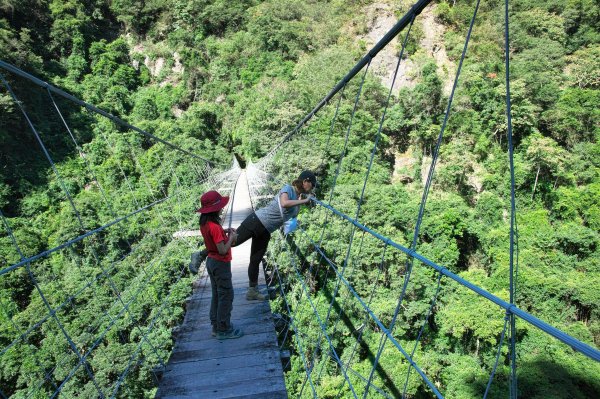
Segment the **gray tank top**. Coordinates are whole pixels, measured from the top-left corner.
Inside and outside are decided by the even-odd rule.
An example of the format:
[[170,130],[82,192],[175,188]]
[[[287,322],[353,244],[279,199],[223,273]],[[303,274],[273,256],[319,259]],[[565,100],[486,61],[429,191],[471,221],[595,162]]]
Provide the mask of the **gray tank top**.
[[[258,218],[270,234],[272,233],[282,226],[284,222],[298,215],[299,211],[299,206],[296,206],[288,208],[282,208],[282,212],[280,211],[277,197],[283,193],[287,193],[290,200],[298,200],[295,191],[291,185],[285,185],[273,199],[265,207],[258,209],[255,213]],[[282,218],[282,214],[283,212],[283,220]]]

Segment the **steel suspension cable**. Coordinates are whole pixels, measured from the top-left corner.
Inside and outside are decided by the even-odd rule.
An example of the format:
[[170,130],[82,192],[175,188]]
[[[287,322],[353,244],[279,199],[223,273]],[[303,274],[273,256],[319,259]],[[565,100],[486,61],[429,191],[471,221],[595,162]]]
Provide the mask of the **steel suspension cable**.
[[[322,250],[319,244],[315,242],[307,235],[308,238],[314,249],[316,249],[320,255],[330,266],[334,272],[338,275],[339,280],[343,283],[358,301],[365,310],[371,317],[394,345],[398,349],[421,376],[426,383],[432,390],[438,398],[444,398],[423,372],[410,357],[406,351],[402,347],[391,335],[391,331],[386,328],[373,313],[369,307],[360,297],[336,267],[335,265]],[[313,202],[322,206],[348,221],[354,224],[365,232],[367,232],[389,245],[396,244],[392,246],[399,246],[389,239],[385,239],[381,236],[357,222],[356,219],[352,219],[331,207],[313,198]],[[310,378],[309,369],[307,369],[307,377],[312,385],[312,379]],[[438,266],[440,273],[448,270]],[[303,228],[299,226],[299,230],[306,234]],[[372,381],[369,386],[373,385]],[[296,245],[296,253],[298,248]],[[324,330],[321,329],[320,334]]]
[[[151,281],[152,275],[146,275],[147,279],[143,281],[139,288],[133,297],[124,307],[117,316],[121,315],[124,311],[127,312],[129,307],[137,298],[140,292],[145,292],[145,287],[149,285]],[[91,347],[86,355],[89,356],[93,350],[97,347],[104,337],[116,322],[112,317],[109,325]],[[169,245],[162,248],[162,255],[151,263],[150,268],[151,273],[156,266],[161,264],[162,260],[166,255],[169,249]],[[144,341],[152,346],[148,340],[148,335],[151,331],[151,327],[147,332],[142,334],[139,345],[141,345]],[[141,274],[136,277],[137,280],[132,282],[134,286],[141,278]],[[164,365],[160,356],[155,352],[160,363]],[[185,270],[183,267],[180,271],[180,279]],[[72,376],[76,370],[72,370]],[[168,298],[162,301],[165,303]],[[171,241],[170,245],[175,241]],[[170,291],[169,296],[172,295]]]
[[[292,308],[298,309],[298,306],[293,306],[288,302],[285,290],[287,280],[283,276],[276,262],[270,262],[273,266],[273,272],[270,278],[276,277],[278,282],[277,286],[284,305],[285,310],[290,317],[286,322],[289,326],[285,328],[285,333],[281,341],[280,350],[285,345],[290,335],[292,336],[298,346],[299,353],[306,373],[301,389],[303,389],[308,381],[314,398],[318,398],[312,378],[306,357],[302,342],[302,334],[294,320]],[[248,174],[256,177],[257,172],[264,176],[259,179],[264,183],[264,177],[277,180],[276,177],[260,169],[254,164],[251,161],[248,166]],[[250,185],[250,179],[246,180],[251,196],[253,210],[257,208],[256,202],[259,196],[259,191],[257,187],[263,184],[258,184]],[[286,239],[282,235],[281,244],[281,249],[286,246]],[[297,299],[296,305],[299,305],[301,299]],[[296,251],[293,251],[294,255],[298,252],[296,247]],[[290,330],[296,331],[291,335]],[[269,249],[270,253],[273,250]]]
[[[446,109],[443,122],[437,140],[423,193],[421,201],[412,242],[411,249],[416,250],[420,229],[431,184],[444,133],[450,113],[452,102],[458,82],[463,63],[465,58],[471,34],[476,18],[480,0],[477,0],[466,37],[453,85]],[[407,264],[403,287],[390,325],[390,330],[393,331],[410,279],[413,265],[413,257],[406,261]],[[373,376],[374,370],[384,349],[387,339],[385,335],[382,335],[379,346],[378,352],[374,362],[369,381],[371,381]],[[366,398],[368,387],[363,397]]]
[[[36,323],[36,326],[40,325],[47,319],[51,317],[56,319],[56,312],[62,307],[66,304],[71,302],[78,294],[75,294],[69,298],[64,302],[58,308],[54,309],[49,309],[49,315],[45,319],[40,322]],[[100,277],[105,276],[110,278],[108,271],[102,268],[102,274],[98,275],[95,280],[99,280]],[[78,292],[80,292],[89,287],[93,281],[89,283]],[[112,326],[115,322],[110,315],[108,315],[111,320],[111,324]],[[5,352],[9,347],[13,345],[16,341],[12,341],[14,342],[2,351]],[[33,328],[38,328],[33,326],[27,333],[27,335]],[[6,221],[4,221],[4,222],[6,226]],[[103,314],[107,315],[108,313]],[[160,357],[157,358],[160,360]]]
[[407,12],[368,52],[362,59],[358,61],[355,65],[336,85],[298,124],[293,130],[289,133],[276,145],[272,149],[267,156],[269,156],[278,151],[279,147],[282,145],[291,137],[324,106],[328,104],[330,100],[337,93],[355,76],[385,47],[410,23],[411,19],[420,14],[433,0],[418,0]]
[[[0,74],[0,78],[15,103],[17,104],[35,137],[51,167],[61,187],[64,192],[79,223],[81,228],[84,230],[83,222],[70,193],[59,173],[54,162],[36,129],[33,123],[29,117],[22,104],[18,99],[12,88],[5,78],[3,74]],[[25,266],[29,277],[36,289],[48,311],[51,311],[52,309],[41,289],[30,268],[30,261]],[[56,315],[53,316],[55,320],[72,350],[79,358],[79,363],[84,362],[72,339]],[[87,362],[85,362],[85,368],[88,375],[99,393],[100,398],[105,396],[97,384],[93,373]],[[21,257],[21,263],[26,259],[19,248],[19,253]]]
[[119,125],[135,131],[156,141],[166,145],[178,151],[211,164],[223,165],[222,164],[203,158],[167,141],[145,131],[117,117],[94,106],[71,95],[33,76],[8,63],[0,60],[0,67],[17,75],[27,79],[36,85],[49,90],[56,94],[73,102],[91,111],[101,115]]
[[42,150],[46,158],[49,162],[54,173],[72,208],[76,217],[81,224],[81,218],[74,204],[70,193],[59,174],[54,162],[36,129],[23,106],[21,101],[19,101],[16,95],[2,73],[0,73],[0,79],[8,91],[13,100],[19,108]]
[[[302,343],[302,334],[294,320],[292,308],[298,309],[300,303],[301,297],[297,297],[296,306],[291,306],[288,301],[284,289],[284,279],[282,276],[281,272],[275,263],[273,263],[274,268],[274,272],[279,282],[279,290],[287,312],[290,316],[289,322],[290,326],[287,330],[283,339],[282,345],[284,345],[289,335],[290,328],[296,332],[295,334],[291,334],[294,338],[298,346],[298,348],[306,374],[302,386],[302,391],[308,381],[309,384],[314,398],[318,398],[310,370],[312,370],[312,366],[309,367],[309,364]],[[259,172],[273,179],[277,180],[277,178],[257,168],[254,164],[250,163],[248,167],[252,174]],[[257,198],[256,184],[251,187],[248,178],[247,182],[249,190],[252,193],[250,197]],[[298,248],[297,246],[293,252],[292,258],[297,256]],[[257,208],[253,199],[253,209]],[[285,245],[285,239],[282,240],[282,245]],[[301,294],[305,293],[303,290]]]
[[[20,257],[23,258],[23,253],[22,253],[14,235],[11,228],[6,219],[2,211],[0,209],[0,218],[1,218],[6,231],[7,231],[12,242]],[[12,325],[19,335],[19,337],[26,337],[19,326],[15,322],[12,316],[3,306],[3,310],[5,311],[6,317],[10,319]],[[44,373],[43,366],[39,360],[36,352],[33,350],[33,355],[35,359],[36,364]],[[9,347],[1,351],[0,356],[7,351]],[[56,389],[56,385],[53,380],[52,383]],[[5,397],[1,390],[0,389],[0,393]],[[12,342],[10,346],[12,348]]]
[[[309,384],[313,393],[313,398],[318,398],[318,395],[316,393],[316,389],[312,380],[310,371],[307,365],[306,356],[300,347],[301,356],[303,361],[306,372],[306,378],[309,382]],[[294,336],[298,341],[299,337],[299,329],[296,327],[294,328],[294,322],[291,327],[297,332]],[[296,309],[299,308],[299,305],[301,297],[299,297],[296,304]],[[290,310],[288,306],[288,314],[292,315],[291,308]],[[291,321],[293,322],[294,318],[292,316]],[[306,382],[306,379],[303,386]]]
[[320,165],[319,169],[323,170],[326,160],[326,154],[330,144],[331,139],[333,135],[333,132],[337,119],[341,103],[344,96],[345,89],[348,85],[344,84],[341,89],[335,109],[334,115],[330,124],[328,136],[323,154]]
[[[5,308],[4,303],[5,302],[1,302],[2,310],[4,314],[5,320],[9,320],[12,327],[19,337],[25,337],[22,328],[17,324],[12,316],[11,312]],[[45,377],[49,376],[40,360],[36,351],[31,349],[31,354],[34,358],[35,364],[39,369],[39,372],[42,374],[46,373]],[[28,340],[24,340],[24,346],[28,347],[29,343]],[[51,380],[52,385],[56,388],[56,384]],[[48,379],[44,378],[44,383]]]
[[[381,258],[378,274],[375,280],[376,283],[372,284],[371,291],[368,301],[367,300],[366,304],[369,309],[374,298],[375,291],[378,285],[379,278],[384,265],[388,245],[389,244],[385,243]],[[349,367],[358,347],[358,343],[362,341],[362,338],[367,322],[368,324],[369,314],[365,312],[365,318],[363,322],[363,327],[354,343],[349,359],[347,363],[347,367]],[[340,397],[342,387],[341,386],[336,397],[336,399]],[[363,230],[363,239],[366,234]],[[350,293],[347,289],[348,293],[348,297],[350,297]],[[366,378],[364,382],[369,382]],[[335,326],[334,329],[335,332]]]
[[[85,289],[89,287],[93,281],[90,281],[86,286],[79,290],[79,292],[69,298],[59,306],[54,309],[49,309],[49,315],[43,320],[37,323],[26,332],[27,335],[31,330],[37,326],[41,325],[46,320],[51,317],[56,319],[56,314],[58,310],[64,306],[69,303],[81,292]],[[108,270],[102,269],[102,273],[96,277],[94,281],[99,280],[103,275],[110,279]],[[6,221],[3,216],[4,224],[9,232],[11,231],[9,226],[8,226]],[[117,322],[109,315],[108,315],[111,320],[111,326]],[[13,343],[3,350],[2,353],[9,349],[15,342],[14,340]],[[128,312],[127,306],[125,308]],[[107,316],[107,313],[103,314]],[[149,283],[150,279],[147,280]],[[14,240],[14,235],[12,239]],[[150,345],[152,348],[154,346]],[[160,357],[159,358],[160,361]]]
[[10,266],[0,270],[0,276],[41,258],[45,257],[61,249],[71,246],[87,237],[91,236],[108,228],[139,213],[148,209],[169,199],[169,197],[154,202],[132,212],[111,222],[97,228],[89,231],[77,237],[50,249],[42,252],[30,257],[24,258],[20,261]]
[[[145,334],[141,338],[136,349],[130,358],[127,366],[124,371],[119,377],[110,398],[114,398],[118,392],[121,385],[124,381],[127,376],[130,372],[133,359],[137,356],[142,347],[143,341],[149,343],[148,336],[152,330],[155,323],[158,318],[162,313],[170,298],[173,293],[173,290],[170,290],[168,295],[164,298],[159,309],[157,313],[150,323]],[[180,281],[183,276],[185,272],[185,268],[182,268],[179,275],[178,279],[172,284],[176,285]],[[165,367],[164,362],[159,357],[159,361],[162,366]],[[166,251],[164,251],[163,257],[166,256]]]
[[[363,248],[364,240],[366,233],[362,232],[357,258],[353,259],[351,265],[351,269],[348,275],[352,276],[356,265],[359,262],[355,259],[358,258],[360,260]],[[341,315],[343,312],[344,306],[350,297],[350,293],[347,293],[340,307],[339,312],[337,312],[337,318],[333,326],[333,330],[331,335],[335,335],[337,331],[337,326],[341,319]],[[325,367],[321,367],[319,372],[318,377],[319,379],[324,368]],[[353,358],[351,354],[350,359]]]
[[[108,227],[154,205],[170,198],[164,198],[114,221],[82,235],[59,246],[29,258],[25,258],[21,253],[21,262],[6,269],[0,271],[0,275],[4,274],[15,269],[20,266],[25,265],[32,281],[49,311],[49,316],[55,319],[62,331],[66,334],[66,332],[56,317],[56,313],[57,309],[51,309],[50,305],[44,296],[29,266],[32,261],[48,255],[60,249],[70,247],[76,242],[80,241],[84,238],[103,230]],[[79,222],[81,228],[85,230],[81,217],[70,194],[60,176],[50,156],[36,130],[5,78],[0,75],[4,84],[19,107],[31,128],[51,165],[64,191]],[[46,88],[54,106],[80,154],[82,154],[82,150],[65,120],[52,95],[50,89],[46,85]],[[122,302],[119,292],[112,280],[108,271],[102,266],[93,246],[92,251],[95,258],[102,271],[98,277],[102,276],[106,277],[110,284],[118,299]],[[97,181],[105,201],[111,212],[114,216],[114,211],[109,201],[107,201],[105,193],[90,167],[86,159],[84,159],[87,167],[95,181]],[[99,395],[104,396],[97,384],[85,359],[85,367],[92,381],[99,391]],[[68,339],[74,352],[80,359],[80,366],[83,361],[79,353],[74,349],[74,344],[67,333],[67,341]],[[177,181],[178,187],[181,188],[181,183],[171,164],[171,169]],[[128,306],[123,303],[124,310],[134,322],[133,317],[129,311]],[[146,340],[147,334],[142,336],[142,342]],[[182,189],[177,190],[178,200]],[[87,287],[99,278],[88,282]],[[157,352],[151,343],[147,342],[154,351]],[[111,318],[111,325],[115,324],[115,320]],[[161,358],[157,355],[157,359],[162,362]],[[127,181],[126,174],[121,170]],[[133,194],[133,190],[129,184],[130,190]],[[69,300],[69,302],[73,299],[73,295]],[[65,306],[66,302],[59,307]],[[20,337],[25,337],[22,333]],[[60,391],[59,387],[56,392]],[[141,170],[143,171],[138,161]]]
[[[140,208],[140,202],[138,199],[138,195],[134,189],[132,184],[129,178],[125,172],[120,162],[117,162],[117,166],[124,181],[130,193],[136,208]],[[102,130],[104,129],[99,129],[99,134],[104,142],[108,144],[108,150],[110,153],[112,158],[118,158],[117,154],[114,148],[116,147],[113,142],[111,146],[107,134]],[[143,216],[145,217],[145,213]]]
[[354,224],[358,228],[365,231],[379,240],[383,242],[389,242],[389,245],[430,267],[463,286],[494,303],[503,309],[508,311],[523,320],[561,341],[573,349],[592,359],[600,362],[600,350],[594,348],[576,339],[543,321],[494,295],[489,292],[466,280],[454,273],[430,260],[417,252],[394,241],[367,227],[336,209],[329,205],[313,198],[312,201],[326,208],[348,222]]
[[[355,224],[358,228],[372,235],[383,242],[387,243],[439,272],[444,276],[448,277],[498,305],[511,313],[515,314],[536,327],[566,343],[576,350],[596,360],[600,360],[600,352],[537,319],[536,318],[505,302],[484,290],[474,285],[452,273],[446,269],[423,257],[413,250],[402,246],[362,225],[355,220],[334,209],[329,205],[323,203],[317,200],[312,200],[348,222]],[[329,261],[317,244],[313,242],[314,247],[320,252],[323,258]],[[389,336],[390,341],[393,342],[393,337]],[[384,326],[381,331],[387,331]],[[370,310],[365,306],[368,312]],[[407,356],[409,355],[403,352]]]
[[[107,275],[107,280],[116,297],[121,303],[124,307],[124,303],[121,298],[120,292],[109,273]],[[92,254],[97,264],[104,273],[104,268],[100,259],[96,251],[93,246],[91,248]],[[53,99],[52,100],[55,107],[59,114],[61,119],[67,128],[71,136],[74,140],[72,133]],[[84,226],[83,221],[78,217],[80,228],[84,231],[88,229]],[[74,211],[78,215],[80,215],[73,201],[70,201]],[[128,310],[127,313],[133,323],[136,324],[132,314]],[[151,347],[156,354],[156,349],[150,344]],[[61,186],[66,187],[62,182],[61,180]],[[52,98],[50,90],[48,92],[51,98]],[[57,177],[61,179],[60,177],[57,171]],[[43,145],[40,138],[40,145]],[[66,195],[69,195],[68,191]],[[46,154],[48,152],[45,150]],[[48,160],[52,163],[50,159]],[[104,244],[101,245],[105,246]],[[166,198],[166,192],[165,195]]]
[[[133,148],[128,140],[124,140],[126,147],[127,147],[137,169],[142,181],[149,193],[151,199],[155,199],[156,197],[153,189],[139,160],[135,153]],[[160,219],[163,226],[167,226],[168,224],[162,212],[157,212],[157,214]],[[160,188],[165,198],[167,194],[162,187]]]
[[[303,291],[306,295],[306,297],[312,309],[320,328],[320,332],[325,338],[329,345],[330,350],[335,361],[342,367],[342,363],[329,336],[326,332],[327,325],[326,322],[321,321],[321,317],[320,317],[316,308],[311,298],[310,293],[307,287],[305,282],[300,273],[297,266],[294,261],[294,258],[292,258],[292,267],[294,270],[297,278],[301,285]],[[344,377],[352,393],[356,399],[357,395],[352,384],[349,379],[347,374],[344,372]],[[320,347],[320,341],[315,347]],[[302,389],[299,395],[302,396]],[[298,250],[298,245],[295,249]]]
[[[136,300],[138,295],[144,290],[145,286],[141,286],[137,291],[133,297],[124,305],[123,309],[119,311],[116,318],[111,321],[101,334],[94,342],[81,358],[87,363],[87,358],[91,355],[92,351],[98,347],[103,340],[106,335],[111,329],[121,315],[129,310],[129,306]],[[56,397],[60,392],[65,384],[74,376],[78,369],[81,364],[81,360],[69,373],[63,380],[61,384],[58,389],[51,397],[52,398]]]
[[[309,236],[308,238],[315,249],[321,253],[323,258],[336,273],[340,281],[342,282],[358,301],[365,311],[369,314],[371,318],[378,326],[390,341],[404,356],[421,376],[426,384],[430,387],[435,395],[439,398],[443,398],[435,386],[418,366],[410,357],[404,349],[393,336],[391,331],[383,325],[383,324],[357,293],[352,286],[341,273],[339,269],[335,267],[335,263],[330,259],[327,256],[318,245]],[[388,239],[386,240],[382,240],[392,247],[395,244],[392,240]],[[444,271],[448,270],[444,268],[440,268]],[[372,234],[370,231],[366,231]]]
[[[367,183],[381,135],[382,128],[390,101],[402,58],[411,29],[414,22],[414,15],[413,15],[403,41],[402,48],[396,66],[382,115],[380,121],[371,153],[360,196],[355,213],[355,219],[358,220],[360,213],[362,202],[363,202]],[[369,61],[355,102],[350,121],[343,150],[342,150],[330,196],[330,203],[332,198],[335,186],[340,170],[341,163],[347,146],[349,134],[356,109],[366,74],[370,65],[371,59]],[[346,253],[342,267],[342,275],[344,275],[349,259],[353,242],[355,230],[355,226],[351,224],[350,238]],[[336,283],[325,321],[326,325],[329,319],[331,310],[339,289],[339,278]],[[322,244],[320,239],[319,245]]]
[[[516,284],[518,272],[518,238],[516,214],[515,195],[514,160],[513,154],[512,135],[511,100],[510,89],[510,60],[509,29],[508,0],[504,1],[504,11],[505,33],[504,37],[505,49],[505,81],[506,89],[505,93],[506,103],[507,125],[507,135],[511,189],[510,199],[511,203],[511,219],[509,245],[509,281],[510,303],[513,304],[516,302]],[[515,342],[516,330],[514,314],[506,312],[504,325],[499,342],[494,364],[486,388],[484,395],[484,399],[487,397],[499,362],[501,350],[508,324],[510,327],[510,348],[509,352],[511,373],[509,380],[509,395],[512,399],[517,397],[516,354],[516,346]],[[513,254],[516,254],[516,262],[514,262]],[[513,265],[515,266],[513,275]]]
[[[0,352],[0,356],[4,355],[10,348],[17,344],[17,343],[43,324],[55,314],[63,308],[70,304],[84,291],[97,281],[106,276],[106,274],[113,270],[105,270],[105,271],[95,276],[92,280],[88,281],[86,285],[80,288],[73,294],[67,298],[60,304],[57,306],[43,318],[34,324],[33,324],[23,333],[19,337],[14,340],[2,350]],[[117,261],[113,262],[113,269],[118,262],[123,260],[126,257],[124,256]],[[4,221],[5,227],[7,222]]]
[[[358,104],[363,87],[369,68],[371,60],[370,59],[363,73],[360,85],[356,95],[351,116],[345,136],[344,145],[339,157],[333,183],[331,188],[329,202],[332,200],[337,180],[341,170],[341,167],[347,147],[354,117],[358,106]],[[328,309],[324,324],[327,325],[329,320],[331,309],[337,293],[337,285],[336,290],[332,297],[332,299]],[[320,346],[320,342],[323,337],[322,331],[320,331],[317,341],[318,342],[317,346]],[[352,245],[352,238],[351,238],[348,249],[348,252]],[[342,269],[344,270],[347,264],[346,261]],[[301,390],[300,395],[303,394]]]
[[[63,124],[80,155],[86,165],[86,167],[90,172],[91,177],[97,184],[100,191],[101,195],[109,210],[113,217],[113,218],[117,218],[117,215],[114,210],[105,192],[105,191],[96,175],[92,169],[90,163],[87,158],[82,148],[77,141],[74,135],[66,121],[51,92],[47,87],[46,90],[48,95],[51,100],[53,105]],[[128,241],[128,245],[131,246],[131,245]]]
[[[98,392],[99,397],[104,398],[104,394],[97,383],[94,375],[88,363],[81,355],[77,347],[70,336],[67,332],[55,313],[54,313],[52,317],[61,331],[62,334],[65,338],[71,350],[79,360],[79,365],[84,364],[86,372]],[[26,269],[29,278],[49,312],[52,311],[51,307],[46,298],[30,268],[30,264],[26,264]],[[0,213],[1,216],[6,229],[21,259],[24,259],[25,257],[18,244],[10,227],[6,221],[4,215]]]
[[[514,262],[516,219],[515,186],[514,159],[512,136],[512,122],[511,103],[510,80],[510,54],[509,27],[508,0],[504,0],[505,34],[505,74],[506,96],[507,132],[509,162],[511,181],[511,189],[510,200],[511,204],[510,227],[509,254],[509,276],[510,304],[515,305],[515,295],[516,287]],[[517,399],[516,349],[516,322],[514,314],[509,314],[510,322],[510,361],[511,367],[510,390],[510,398]]]
[[[311,243],[318,253],[321,259],[325,259],[334,273],[339,275],[340,273],[332,262],[325,253],[322,248],[309,237]],[[345,281],[342,275],[341,279],[348,288],[351,293],[356,297],[367,312],[367,318],[369,315],[374,318],[378,324],[382,324],[379,321],[369,308],[369,304],[365,304],[355,291],[351,287],[348,282]],[[392,339],[398,349],[406,356],[408,356],[395,340]],[[265,171],[259,171],[262,173],[269,176],[271,179],[275,179],[279,183],[283,184],[274,176],[264,172]],[[310,378],[310,374],[307,374],[307,377],[304,381],[302,389],[303,389],[307,381],[312,382],[312,378]],[[380,391],[371,381],[371,385],[379,392]],[[306,234],[306,233],[301,226],[299,230]],[[294,253],[297,253],[299,248],[296,246]],[[320,330],[320,335],[324,332],[323,327]],[[426,379],[423,374],[419,368],[419,373]],[[388,240],[385,241],[386,245],[392,241]],[[343,367],[343,363],[337,362],[335,362]],[[307,373],[310,373],[311,367],[307,369]],[[437,393],[438,397],[442,397],[439,392]],[[348,220],[357,221],[354,219],[350,219]],[[364,382],[368,381],[365,377]],[[435,393],[438,391],[433,389]],[[363,233],[368,231],[363,230]],[[314,201],[316,202],[322,204],[318,201]],[[332,354],[332,358],[335,359]],[[347,371],[347,368],[343,369]]]
[[[355,214],[355,220],[359,219],[360,212],[365,193],[368,180],[378,146],[384,121],[385,121],[386,113],[388,108],[399,69],[403,55],[414,20],[414,15],[413,15],[404,38],[400,54],[397,62],[388,94],[375,138],[374,144],[372,149],[363,184],[360,196],[357,202],[357,206]],[[350,241],[345,258],[344,263],[346,265],[348,261],[355,231],[355,226],[351,225]],[[336,286],[333,297],[336,296],[338,287]],[[345,265],[342,269],[342,276],[344,273]]]
[[[443,276],[442,274],[438,272],[437,285],[436,290],[434,294],[420,330],[415,340],[413,348],[410,354],[411,359],[414,359],[414,355],[419,343],[430,316],[436,303],[441,286],[441,280]],[[408,371],[406,377],[404,386],[402,396],[405,397],[410,375],[412,369],[412,365],[409,365]]]
[[[344,94],[347,84],[344,84],[341,89],[339,95],[337,104],[335,109],[334,116],[330,124],[329,132],[323,155],[319,169],[324,171],[325,159],[333,134],[333,131],[336,123],[340,107]],[[323,239],[324,233],[328,225],[328,213],[325,214],[326,217],[324,222],[321,227],[321,234],[320,243]],[[317,269],[316,273],[318,274],[320,269],[320,263],[318,260],[317,265]]]
[[504,320],[504,325],[501,334],[493,368],[489,377],[484,394],[483,399],[486,399],[493,381],[499,361],[502,346],[507,328],[508,322],[510,318],[510,312],[506,312]]

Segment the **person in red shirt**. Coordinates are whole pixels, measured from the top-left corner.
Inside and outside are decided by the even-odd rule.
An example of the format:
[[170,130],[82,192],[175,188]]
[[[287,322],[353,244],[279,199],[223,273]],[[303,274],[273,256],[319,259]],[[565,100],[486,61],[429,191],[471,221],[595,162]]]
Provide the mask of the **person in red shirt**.
[[223,209],[229,201],[229,197],[223,197],[216,191],[209,191],[200,196],[201,208],[196,211],[200,214],[200,228],[208,253],[206,268],[211,281],[212,294],[210,310],[209,314],[213,333],[219,340],[239,338],[244,335],[242,329],[234,329],[230,319],[234,294],[232,282],[231,263],[231,247],[238,237],[235,229],[224,230],[221,225],[221,214]]

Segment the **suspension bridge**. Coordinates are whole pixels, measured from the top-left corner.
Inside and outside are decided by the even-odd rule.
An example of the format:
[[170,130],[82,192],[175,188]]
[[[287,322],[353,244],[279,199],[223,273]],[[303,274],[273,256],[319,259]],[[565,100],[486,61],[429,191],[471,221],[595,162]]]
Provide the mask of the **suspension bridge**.
[[[164,398],[195,398],[199,397],[224,398],[287,398],[280,353],[272,315],[267,301],[246,301],[245,294],[248,286],[247,267],[250,257],[251,240],[232,249],[232,278],[234,289],[234,297],[232,319],[234,326],[244,331],[244,337],[229,341],[218,341],[211,336],[212,327],[207,315],[210,308],[211,287],[206,270],[196,283],[197,288],[187,304],[184,322],[178,330],[177,339],[160,383],[160,388],[157,397]],[[253,211],[245,172],[241,172],[236,184],[223,225],[236,227]],[[264,274],[259,274],[259,287],[266,289]]]
[[[518,398],[518,344],[516,321],[552,337],[585,362],[600,363],[600,351],[519,307],[515,297],[518,265],[518,246],[512,136],[509,56],[505,60],[507,138],[511,188],[507,276],[508,298],[502,298],[465,279],[419,252],[420,231],[442,141],[479,6],[476,2],[421,197],[411,244],[405,246],[360,220],[368,181],[381,141],[381,132],[394,84],[414,21],[431,0],[421,0],[376,44],[312,110],[261,159],[241,170],[237,162],[220,164],[200,156],[185,142],[161,138],[0,60],[0,80],[20,116],[20,124],[49,168],[50,179],[59,193],[57,210],[67,221],[48,242],[54,245],[38,249],[25,240],[31,230],[24,218],[4,210],[17,208],[16,203],[2,208],[3,242],[10,243],[0,265],[0,280],[8,283],[20,279],[37,311],[24,321],[17,295],[2,294],[2,322],[8,326],[0,342],[0,362],[17,362],[21,352],[33,360],[26,385],[8,378],[0,380],[0,397],[52,397],[78,395],[85,397],[141,397],[154,386],[160,397],[286,397],[286,386],[294,386],[300,397],[320,397],[324,375],[334,375],[327,397],[406,397],[410,389],[426,397],[444,398],[444,391],[426,357],[419,357],[443,285],[455,285],[470,292],[493,308],[499,324],[495,355],[484,367],[489,372],[480,396],[487,398],[495,385],[499,364],[508,364],[508,397]],[[243,299],[247,246],[234,250],[236,298],[232,321],[248,334],[236,342],[217,343],[208,329],[206,278],[195,281],[193,295],[185,267],[190,253],[199,247],[195,235],[180,233],[198,229],[192,214],[201,193],[212,188],[235,196],[227,223],[236,224],[252,207],[259,208],[302,169],[309,168],[325,173],[329,192],[321,191],[312,208],[300,216],[300,229],[293,236],[274,235],[264,267],[275,292],[270,302],[246,303]],[[402,43],[393,79],[377,132],[373,136],[361,186],[352,197],[356,202],[352,212],[336,204],[336,187],[342,172],[364,83],[373,58],[398,35]],[[331,146],[341,103],[348,95],[352,100],[351,113],[338,144],[339,156],[329,165],[304,165],[300,161],[310,139],[310,123],[324,107],[334,110],[325,149]],[[45,142],[36,111],[18,91],[23,84],[39,89],[50,106],[39,113],[52,115],[76,158],[83,182],[68,176],[53,156],[52,143]],[[418,316],[420,329],[409,332],[397,328],[409,298],[409,287],[416,273],[429,273],[428,305]],[[74,109],[85,115],[105,153],[123,161],[110,166],[112,181],[97,177],[103,162],[87,157],[85,140],[69,121]],[[385,316],[373,301],[393,271],[401,283],[393,293],[397,304]],[[370,255],[378,274],[370,284],[355,284],[367,241],[380,252]],[[46,337],[60,341],[61,353],[48,353]],[[289,370],[301,370],[302,380],[282,381]],[[505,6],[505,53],[509,46],[508,2]],[[162,165],[169,175],[156,176],[152,165]],[[154,227],[147,231],[136,231],[136,224],[143,221]],[[70,284],[62,286],[58,282],[63,275],[71,276]],[[345,233],[333,237],[333,226]],[[349,312],[361,315],[356,321],[348,317]],[[89,201],[85,194],[94,192],[95,201]]]

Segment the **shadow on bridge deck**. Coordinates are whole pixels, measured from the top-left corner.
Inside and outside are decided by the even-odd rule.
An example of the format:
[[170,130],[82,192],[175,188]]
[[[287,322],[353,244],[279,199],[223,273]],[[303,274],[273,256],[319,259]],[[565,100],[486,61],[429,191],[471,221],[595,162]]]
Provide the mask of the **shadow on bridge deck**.
[[[194,284],[194,292],[188,304],[184,321],[177,336],[174,348],[159,385],[158,398],[287,398],[277,339],[268,302],[249,301],[245,299],[248,283],[247,270],[251,241],[233,249],[232,274],[235,295],[231,320],[235,327],[243,329],[244,335],[241,339],[219,341],[211,336],[211,325],[208,315],[211,297],[210,282],[205,271]],[[236,186],[232,216],[232,227],[237,227],[248,214],[252,212],[245,173],[242,173]],[[263,273],[259,277],[259,288],[266,288]],[[228,218],[223,225],[229,226]]]

